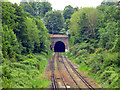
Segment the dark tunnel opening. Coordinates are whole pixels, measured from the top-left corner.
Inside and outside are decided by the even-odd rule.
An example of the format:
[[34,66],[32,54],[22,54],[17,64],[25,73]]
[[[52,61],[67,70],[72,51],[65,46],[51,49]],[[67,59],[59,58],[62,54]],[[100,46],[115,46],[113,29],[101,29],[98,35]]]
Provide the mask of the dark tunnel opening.
[[63,42],[59,41],[57,43],[56,41],[54,48],[54,52],[65,52],[65,44]]

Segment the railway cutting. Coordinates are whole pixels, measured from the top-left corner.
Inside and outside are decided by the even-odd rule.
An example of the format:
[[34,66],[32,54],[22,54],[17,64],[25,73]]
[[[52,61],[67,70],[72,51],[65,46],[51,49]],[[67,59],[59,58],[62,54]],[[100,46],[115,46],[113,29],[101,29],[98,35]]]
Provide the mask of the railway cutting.
[[90,89],[91,90],[95,90],[95,88],[99,88],[99,85],[94,82],[96,81],[94,81],[89,77],[84,74],[76,68],[77,66],[77,65],[71,62],[70,61],[66,56],[62,55],[63,54],[59,52],[55,52],[53,56],[49,59],[49,61],[48,65],[46,69],[46,76],[48,77],[48,81],[49,80],[53,83],[48,87],[51,88],[56,89],[56,90],[60,88],[75,88],[79,90],[83,89],[84,88]]

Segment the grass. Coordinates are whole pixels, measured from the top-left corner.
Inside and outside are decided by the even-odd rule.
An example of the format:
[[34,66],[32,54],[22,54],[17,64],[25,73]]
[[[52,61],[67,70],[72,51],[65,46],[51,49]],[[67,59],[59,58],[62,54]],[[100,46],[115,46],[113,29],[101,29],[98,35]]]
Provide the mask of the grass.
[[44,75],[44,70],[48,62],[48,58],[53,54],[46,55],[48,54],[44,55],[46,54],[41,54],[35,53],[37,54],[31,54],[24,56],[18,56],[20,57],[16,60],[15,58],[14,62],[10,62],[10,60],[6,59],[4,60],[7,61],[3,63],[2,71],[3,71],[2,87],[5,88],[47,88],[51,83],[51,82],[47,80],[47,79]]
[[[72,56],[70,52],[63,54],[66,55],[67,55],[69,59],[70,60],[74,62],[79,65],[79,70],[86,72],[88,76],[89,76],[102,86],[102,87],[107,88],[120,88],[119,83],[120,85],[120,76],[117,74],[120,74],[120,70],[119,65],[120,65],[118,55],[119,54],[115,52],[111,53],[107,51],[103,51],[99,52],[95,51],[97,52],[89,54],[79,52],[80,54],[75,55],[73,52],[74,56],[73,54]],[[110,81],[108,80],[111,80],[111,83],[109,83]],[[84,52],[86,52],[85,50]]]
[[82,71],[85,71],[87,73],[89,71],[89,67],[84,63],[83,63],[81,64],[80,64],[78,69]]

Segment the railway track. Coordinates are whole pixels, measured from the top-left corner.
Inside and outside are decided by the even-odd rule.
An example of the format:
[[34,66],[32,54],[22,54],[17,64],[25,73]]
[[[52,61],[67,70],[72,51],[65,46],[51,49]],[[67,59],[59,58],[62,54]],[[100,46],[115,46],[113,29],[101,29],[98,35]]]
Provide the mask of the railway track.
[[[87,89],[94,90],[95,90],[90,83],[87,82],[84,78],[74,67],[71,63],[72,62],[69,62],[66,56],[62,56],[61,53],[55,53],[51,59],[51,74],[52,80],[51,78],[52,82],[52,87],[56,90],[58,90],[58,85],[54,72],[55,69],[54,64],[54,63],[56,59],[57,68],[59,72],[60,76],[60,80],[61,79],[64,86],[64,88],[68,89],[67,88],[67,85],[65,80],[64,77],[63,72],[62,74],[61,69],[59,65],[60,63],[60,59],[62,62],[62,63],[64,66],[67,72],[72,80],[76,86],[75,88],[77,88],[81,90],[82,89],[78,82],[74,77],[69,70],[68,66],[66,64],[67,62],[68,64],[71,69],[76,75],[78,78],[79,79],[89,88]],[[66,63],[65,62],[66,59]]]
[[90,83],[87,82],[84,78],[74,67],[71,63],[71,61],[70,63],[65,55],[64,58],[65,58],[67,62],[70,66],[72,69],[76,74],[79,78],[79,80],[80,78],[83,82],[89,89],[94,90],[95,90]]
[[54,71],[54,62],[55,56],[54,54],[50,61],[51,65],[50,64],[51,68],[51,76],[52,80],[51,78],[52,84],[53,89],[57,90],[58,88],[58,87],[55,76]]
[[59,53],[57,53],[57,61],[56,59],[57,63],[58,70],[60,74],[60,76],[65,87],[67,90],[67,85],[64,78],[63,74],[61,72],[59,64],[60,60],[59,59]]
[[65,64],[65,63],[62,56],[60,56],[65,67],[65,68],[69,74],[75,84],[76,84],[77,88],[81,89],[77,82],[76,81],[73,77]]

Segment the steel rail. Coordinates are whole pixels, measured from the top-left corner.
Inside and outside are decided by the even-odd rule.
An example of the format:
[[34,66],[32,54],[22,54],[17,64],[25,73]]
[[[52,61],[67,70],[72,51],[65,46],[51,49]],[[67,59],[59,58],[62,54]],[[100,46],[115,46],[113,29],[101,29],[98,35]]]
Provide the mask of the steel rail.
[[78,87],[80,90],[81,90],[80,86],[78,84],[70,73],[66,65],[65,64],[65,63],[62,56],[61,57],[62,61],[66,69],[73,81]]
[[90,83],[87,82],[84,78],[74,67],[71,63],[71,61],[70,63],[66,57],[65,55],[64,58],[65,58],[67,62],[70,66],[72,69],[76,74],[83,82],[84,84],[85,82],[85,84],[89,89],[94,90],[95,90]]
[[60,62],[59,58],[59,54],[58,52],[57,58],[57,62],[58,70],[60,74],[61,78],[66,89],[67,89],[67,87],[64,77],[61,72],[59,66],[58,62]]
[[51,62],[51,69],[52,81],[52,85],[53,89],[57,90],[58,88],[56,80],[54,73],[54,61],[55,55],[53,55]]

